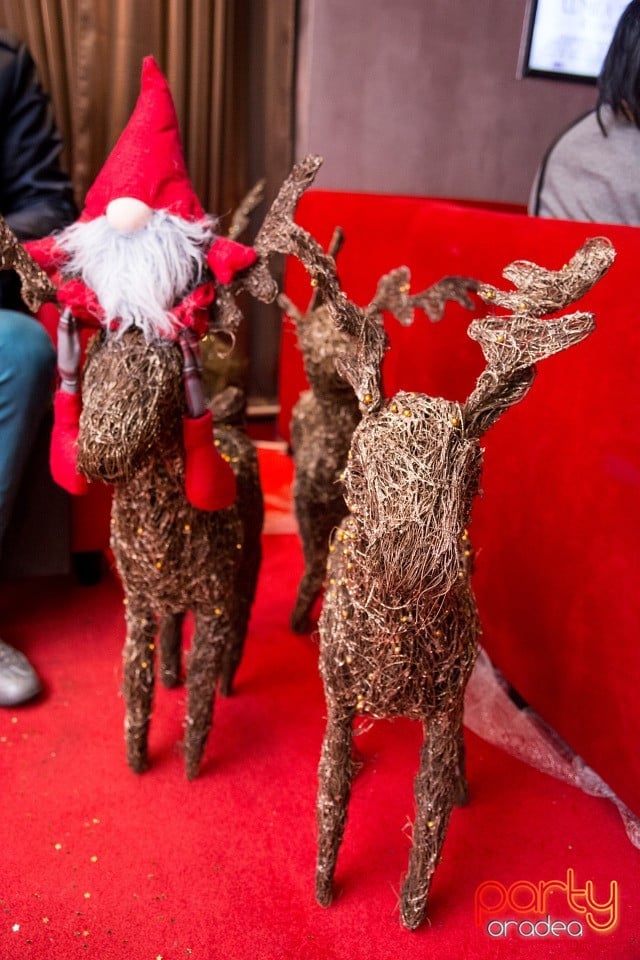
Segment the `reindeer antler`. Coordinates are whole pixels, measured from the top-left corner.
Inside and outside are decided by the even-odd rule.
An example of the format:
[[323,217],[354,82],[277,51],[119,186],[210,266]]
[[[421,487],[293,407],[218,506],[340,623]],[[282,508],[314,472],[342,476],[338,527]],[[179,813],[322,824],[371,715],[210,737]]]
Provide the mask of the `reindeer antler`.
[[[277,300],[278,304],[285,313],[297,324],[303,322],[304,318],[312,315],[318,308],[322,300],[322,294],[317,285],[314,285],[312,295],[305,314],[298,308],[285,293],[279,293]],[[334,230],[327,252],[335,260],[344,242],[344,232],[342,228],[337,226]]]
[[433,323],[442,319],[447,301],[455,301],[470,311],[475,307],[468,293],[478,291],[479,282],[475,279],[461,276],[447,276],[417,294],[410,294],[410,272],[407,267],[400,267],[381,279],[372,305],[389,310],[403,325],[408,326],[413,322],[415,307],[420,308]]
[[447,302],[451,301],[456,302],[467,310],[474,310],[474,303],[468,292],[478,292],[479,283],[475,278],[453,275],[444,277],[422,292],[411,296],[410,300],[413,305],[422,309],[433,323],[440,321],[444,315]]
[[312,286],[317,288],[338,327],[349,333],[357,334],[361,322],[358,309],[347,300],[340,286],[333,256],[325,252],[314,237],[293,221],[295,210],[301,196],[313,182],[323,159],[310,154],[294,166],[290,175],[284,183],[265,220],[254,245],[261,256],[274,252],[296,256],[310,274]]
[[[327,250],[328,255],[332,257],[335,262],[340,251],[344,243],[344,231],[341,226],[336,226]],[[314,286],[312,296],[308,308],[308,312],[315,310],[318,306],[322,299],[322,292],[318,286]]]
[[19,241],[5,220],[0,215],[0,269],[4,270],[13,269],[19,276],[21,283],[21,297],[30,310],[34,313],[46,302],[55,302],[57,298],[56,290],[46,274],[37,264]]
[[290,253],[287,239],[297,203],[304,192],[311,184],[322,162],[321,157],[309,156],[296,165],[283,183],[256,236],[253,246],[258,254],[258,259],[254,266],[228,285],[218,286],[215,309],[217,319],[216,328],[234,334],[242,318],[242,314],[236,304],[235,297],[243,291],[266,303],[274,302],[278,293],[277,284],[268,267],[269,256],[274,253]]
[[359,312],[360,317],[359,330],[352,334],[353,348],[349,353],[341,355],[336,363],[341,375],[351,383],[361,402],[361,409],[370,411],[378,409],[382,398],[381,383],[381,365],[388,343],[383,321],[383,311],[390,311],[405,327],[413,323],[416,306],[421,308],[431,320],[439,320],[443,314],[446,300],[455,300],[470,309],[474,307],[466,291],[477,289],[477,280],[461,277],[446,277],[429,288],[416,294],[410,294],[411,273],[408,267],[402,265],[380,278],[375,295],[369,306]]
[[525,260],[516,261],[508,265],[502,272],[502,276],[513,283],[517,291],[502,291],[488,284],[481,284],[476,292],[486,302],[505,307],[515,314],[525,314],[531,317],[539,317],[551,314],[571,304],[587,293],[608,270],[615,256],[611,242],[606,238],[599,237],[587,240],[560,270],[552,271]]
[[264,196],[265,179],[261,179],[249,190],[233,213],[230,226],[227,235],[231,239],[235,239],[242,234],[247,227],[250,221],[250,215],[262,201]]
[[[335,257],[343,239],[340,228],[335,232],[329,252],[325,252],[316,239],[293,220],[298,200],[314,179],[322,160],[318,157],[308,156],[294,167],[263,225],[260,240],[263,249],[296,256],[308,272],[315,290],[310,309],[314,309],[320,299],[326,307],[336,327],[351,339],[351,347],[336,357],[336,369],[351,385],[359,400],[362,410],[377,410],[382,399],[380,366],[388,343],[382,316],[384,310],[391,311],[402,324],[409,325],[413,320],[415,306],[421,307],[431,317],[438,320],[442,315],[445,301],[452,298],[471,309],[468,291],[477,289],[477,282],[468,278],[448,277],[419,294],[410,295],[410,270],[406,267],[399,267],[379,279],[374,299],[363,309],[349,300],[342,289],[336,270]],[[305,318],[286,296],[281,295],[280,304],[297,323]]]
[[411,325],[414,318],[414,299],[409,295],[411,276],[410,269],[404,265],[393,270],[379,279],[375,295],[373,299],[367,308],[367,314],[371,317],[381,315],[384,310],[388,310],[405,326]]
[[615,257],[615,250],[607,238],[594,238],[586,242],[560,271],[550,271],[526,261],[516,261],[505,268],[503,276],[518,285],[518,292],[501,291],[489,285],[481,285],[477,291],[483,300],[513,309],[515,313],[502,317],[489,317],[471,322],[468,331],[469,336],[480,344],[488,366],[479,378],[475,388],[463,407],[465,427],[471,435],[478,436],[486,430],[507,407],[519,401],[526,393],[535,378],[535,363],[584,340],[595,328],[593,313],[579,312],[550,320],[539,319],[546,314],[561,309],[581,297],[607,272]]
[[276,252],[285,254],[294,252],[291,248],[291,227],[298,202],[306,190],[311,186],[322,163],[322,157],[309,155],[293,166],[291,172],[282,185],[264,220],[253,246],[261,257]]

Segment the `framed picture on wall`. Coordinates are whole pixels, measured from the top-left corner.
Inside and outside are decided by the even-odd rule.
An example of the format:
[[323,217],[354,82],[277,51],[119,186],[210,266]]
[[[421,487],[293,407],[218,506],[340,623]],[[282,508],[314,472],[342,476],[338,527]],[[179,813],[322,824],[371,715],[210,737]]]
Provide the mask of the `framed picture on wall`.
[[595,84],[618,20],[630,0],[528,0],[522,38],[519,75],[525,77],[543,77]]

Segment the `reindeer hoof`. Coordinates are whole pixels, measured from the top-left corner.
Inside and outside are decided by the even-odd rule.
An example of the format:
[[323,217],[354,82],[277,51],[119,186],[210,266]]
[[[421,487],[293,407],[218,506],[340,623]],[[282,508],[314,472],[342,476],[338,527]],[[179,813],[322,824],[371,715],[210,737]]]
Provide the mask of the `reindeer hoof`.
[[461,777],[457,783],[454,795],[454,804],[457,806],[464,806],[468,803],[469,795],[468,783],[465,777]]
[[332,881],[321,875],[317,875],[315,893],[317,902],[320,906],[327,907],[332,903],[333,897],[333,888]]
[[182,684],[180,673],[173,670],[162,668],[160,674],[160,679],[163,686],[167,689],[174,689]]
[[417,904],[403,896],[401,903],[401,919],[404,927],[411,931],[416,930],[421,924],[425,915],[426,903]]
[[135,750],[129,749],[127,753],[127,761],[128,765],[133,772],[137,774],[141,774],[148,770],[150,765],[146,751]]
[[198,776],[199,770],[199,762],[187,762],[185,767],[186,777],[188,781],[193,781]]
[[296,607],[290,617],[290,627],[292,631],[297,634],[306,634],[311,632],[312,628],[312,624],[310,619],[308,610],[304,609],[300,611]]
[[400,908],[401,920],[404,927],[412,931],[417,929],[423,921],[425,916],[428,894],[428,884],[426,890],[423,883],[416,884],[416,881],[411,879],[410,873],[405,880],[402,888],[400,902]]
[[200,747],[196,747],[196,749],[191,749],[187,748],[185,751],[185,772],[187,780],[192,781],[198,776],[200,769],[200,763],[203,751]]

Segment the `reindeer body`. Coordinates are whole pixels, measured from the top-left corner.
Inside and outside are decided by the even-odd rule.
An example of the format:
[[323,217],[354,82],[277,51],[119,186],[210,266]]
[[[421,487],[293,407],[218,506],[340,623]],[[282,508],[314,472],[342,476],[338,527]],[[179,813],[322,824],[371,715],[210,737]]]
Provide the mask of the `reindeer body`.
[[188,697],[185,739],[186,772],[190,779],[196,775],[210,728],[217,684],[228,693],[242,652],[259,567],[262,502],[255,449],[240,431],[226,425],[216,429],[216,443],[236,473],[238,490],[237,502],[228,509],[210,512],[195,509],[185,498],[181,419],[184,409],[181,350],[171,343],[146,344],[137,330],[118,338],[101,336],[94,339],[84,367],[83,404],[79,440],[79,467],[88,477],[114,483],[111,543],[125,592],[127,632],[124,650],[125,725],[128,763],[138,773],[148,766],[147,743],[154,684],[154,652],[159,622],[163,676],[169,686],[178,681],[182,618],[187,611],[193,611],[195,628],[186,674]]
[[[473,665],[479,628],[475,600],[470,582],[471,550],[466,528],[480,473],[481,452],[477,441],[463,438],[460,428],[460,406],[454,403],[401,392],[355,431],[348,465],[344,475],[345,494],[351,512],[338,528],[331,544],[327,568],[329,601],[321,615],[321,672],[334,704],[351,717],[362,711],[378,717],[402,716],[422,720],[442,709],[447,709],[452,694],[458,695]],[[435,444],[446,443],[450,456],[439,461],[431,455]],[[410,426],[412,450],[406,450]],[[437,535],[439,550],[432,549]]]
[[304,569],[291,618],[292,630],[305,633],[310,627],[309,616],[314,602],[321,592],[325,576],[328,546],[331,532],[347,513],[339,478],[345,466],[353,432],[360,419],[359,403],[351,387],[338,373],[335,366],[335,355],[346,347],[346,336],[336,329],[326,308],[312,306],[305,315],[296,317],[298,336],[310,389],[301,394],[292,411],[291,426],[291,441],[295,466],[293,493],[294,507],[303,548]]

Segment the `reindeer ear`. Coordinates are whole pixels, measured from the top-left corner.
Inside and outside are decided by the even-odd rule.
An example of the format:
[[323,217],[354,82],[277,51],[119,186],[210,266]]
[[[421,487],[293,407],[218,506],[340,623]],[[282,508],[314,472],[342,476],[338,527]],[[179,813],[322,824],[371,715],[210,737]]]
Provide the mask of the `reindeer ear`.
[[357,397],[359,389],[359,372],[353,358],[346,354],[335,357],[335,363],[336,369],[340,376],[350,385]]
[[379,370],[374,368],[364,365],[359,351],[353,354],[346,352],[335,358],[336,369],[339,374],[352,388],[359,402],[361,412],[366,413],[374,412],[380,408],[382,397],[380,386]]
[[358,356],[348,353],[344,353],[336,357],[335,362],[336,369],[339,374],[352,388],[362,407],[370,407],[373,401],[373,396],[370,385],[366,382],[368,378],[363,370]]
[[[345,306],[350,305],[355,317],[359,317],[360,323],[359,328],[351,336],[349,345],[336,359],[336,368],[341,376],[351,385],[359,401],[361,413],[369,413],[378,410],[382,402],[381,365],[388,343],[387,337],[379,311],[359,311],[345,298],[340,300]],[[329,308],[335,323],[332,304],[328,304]]]

